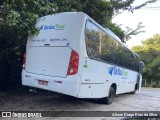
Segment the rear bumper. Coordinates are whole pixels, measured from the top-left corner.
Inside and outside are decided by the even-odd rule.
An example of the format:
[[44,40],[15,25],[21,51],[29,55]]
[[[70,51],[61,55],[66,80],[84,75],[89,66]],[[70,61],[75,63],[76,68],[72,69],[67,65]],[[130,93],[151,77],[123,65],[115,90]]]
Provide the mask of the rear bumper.
[[[47,90],[56,92],[72,96],[76,97],[80,96],[77,94],[79,93],[80,77],[78,74],[70,76],[65,77],[67,78],[55,77],[39,75],[31,73],[29,73],[24,70],[22,72],[22,85],[29,86],[33,87]],[[48,81],[48,85],[42,85],[38,84],[38,80],[41,80]]]

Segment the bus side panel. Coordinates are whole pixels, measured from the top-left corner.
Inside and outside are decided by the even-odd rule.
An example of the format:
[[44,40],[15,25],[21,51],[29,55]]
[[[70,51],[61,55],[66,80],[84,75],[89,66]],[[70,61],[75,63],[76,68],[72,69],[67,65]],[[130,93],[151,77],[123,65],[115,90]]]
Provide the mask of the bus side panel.
[[[116,84],[116,94],[119,94],[132,91],[134,90],[136,78],[135,78],[137,73],[111,64],[89,58],[87,53],[85,39],[83,42],[83,63],[83,68],[81,69],[83,69],[81,81],[80,92],[80,97],[84,97],[89,96],[89,98],[100,98],[108,96],[108,92],[112,84]],[[127,73],[126,76],[121,75],[117,75],[119,74],[115,72],[118,68],[119,69],[122,71]],[[112,74],[110,70],[110,69],[113,69]]]
[[[108,95],[109,90],[112,84],[116,84],[116,94],[120,94],[134,91],[137,78],[137,73],[133,71],[126,69],[113,65],[99,61],[91,59],[87,57],[83,57],[85,58],[82,76],[82,84],[80,90],[80,97],[84,97],[89,96],[89,98],[98,98],[107,97]],[[119,72],[115,72],[119,70],[121,72],[117,73]],[[109,70],[112,69],[112,72]],[[123,73],[124,72],[126,73]]]
[[108,74],[108,69],[109,67],[113,67],[113,65],[111,65],[101,62],[97,60],[90,59],[88,56],[86,48],[85,35],[84,33],[82,36],[81,52],[82,52],[81,56],[82,74],[80,75],[81,77],[81,84],[79,90],[79,97],[83,98],[87,97],[88,98],[100,98],[108,96],[108,92],[110,87],[113,83],[116,83],[118,87],[119,88],[118,93],[123,93],[124,91],[124,80],[119,79],[118,75],[113,77]]
[[124,85],[125,86],[124,93],[129,92],[130,92],[134,91],[137,79],[137,73],[133,71],[129,70],[128,69],[128,74],[126,78],[127,79],[123,79],[125,80]]
[[[108,92],[111,86],[111,85],[115,83],[117,87],[117,94],[124,93],[125,89],[124,86],[125,80],[121,79],[122,78],[118,76],[120,75],[113,75],[113,76],[109,74],[109,68],[115,67],[115,66],[95,60],[91,59],[87,57],[85,57],[85,63],[83,68],[82,79],[82,83],[80,91],[81,96],[89,96],[95,98],[100,98],[108,96]],[[84,90],[84,94],[82,89],[87,89],[88,91],[89,92],[85,92],[85,90]],[[85,95],[86,93],[87,95]]]
[[108,91],[109,93],[108,87],[109,89],[110,84],[106,83],[107,84],[82,84],[80,88],[79,95],[80,98],[102,98],[108,96]]

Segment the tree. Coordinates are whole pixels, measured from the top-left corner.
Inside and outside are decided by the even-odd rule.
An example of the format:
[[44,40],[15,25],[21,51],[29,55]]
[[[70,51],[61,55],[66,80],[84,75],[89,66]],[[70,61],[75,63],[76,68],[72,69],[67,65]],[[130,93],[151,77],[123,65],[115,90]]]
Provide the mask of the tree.
[[[137,27],[133,29],[127,26],[125,31],[124,34],[124,39],[123,37],[122,42],[126,43],[126,42],[132,38],[132,36],[134,36],[140,33],[146,32],[145,31],[141,29],[145,27],[146,26],[142,25],[142,22],[139,22],[137,25]],[[134,6],[134,8],[131,4],[128,6],[126,6],[122,9],[117,9],[115,14],[114,14],[113,18],[118,15],[122,13],[123,11],[127,10],[132,13],[136,10],[137,10],[147,5],[148,4],[153,3],[159,0],[149,0],[137,6]]]
[[132,12],[133,14],[133,11],[141,8],[145,6],[150,3],[153,3],[159,0],[149,0],[137,6],[131,7],[133,6],[129,6],[129,8],[126,8],[127,10]]
[[143,74],[144,80],[146,80],[148,85],[151,86],[156,87],[160,87],[160,73],[159,75],[160,71],[160,34],[156,34],[151,38],[149,38],[143,41],[142,40],[142,45],[140,46],[136,46],[132,47],[132,50],[139,54],[141,58],[141,59],[145,64],[145,68]]
[[137,34],[145,32],[146,31],[140,30],[145,27],[144,25],[143,27],[142,22],[139,22],[136,28],[134,29],[127,27],[126,26],[126,30],[124,34],[125,34],[124,41],[125,44],[128,40],[130,40],[133,35],[137,35]]
[[52,4],[49,5],[44,2],[46,1],[36,0],[31,1],[21,0],[7,0],[3,2],[3,3],[0,7],[0,58],[0,90],[6,90],[17,89],[17,87],[21,86],[21,76],[22,64],[23,54],[25,50],[25,47],[28,34],[33,33],[35,34],[39,32],[38,31],[34,26],[37,18],[45,15],[50,14],[50,11]]
[[34,24],[35,26],[36,19],[40,17],[45,15],[50,14],[51,7],[54,7],[54,4],[49,4],[49,5],[43,0],[35,0],[31,1],[19,0],[6,0],[1,7],[2,9],[0,13],[0,18],[2,18],[3,22],[3,24],[9,28],[13,27],[17,29],[19,31],[28,34],[33,33],[37,33],[37,29],[35,29]]

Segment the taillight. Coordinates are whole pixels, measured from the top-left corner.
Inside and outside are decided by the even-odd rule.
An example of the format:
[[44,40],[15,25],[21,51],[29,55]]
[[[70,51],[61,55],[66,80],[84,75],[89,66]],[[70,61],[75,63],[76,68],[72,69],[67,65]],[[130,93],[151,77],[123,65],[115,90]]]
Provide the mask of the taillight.
[[23,58],[23,67],[25,70],[26,60],[26,53],[24,53]]
[[79,56],[77,52],[73,50],[72,50],[70,59],[68,68],[67,75],[73,75],[77,73],[78,71],[79,60]]

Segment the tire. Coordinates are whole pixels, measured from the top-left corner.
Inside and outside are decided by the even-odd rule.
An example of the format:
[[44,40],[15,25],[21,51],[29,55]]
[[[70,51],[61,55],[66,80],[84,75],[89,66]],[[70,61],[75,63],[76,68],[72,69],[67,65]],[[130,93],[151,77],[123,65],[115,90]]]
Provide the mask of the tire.
[[109,96],[101,99],[102,103],[107,104],[108,105],[112,103],[114,98],[115,92],[114,88],[112,87],[110,87],[108,95]]
[[132,94],[134,94],[132,95],[136,94],[136,90],[133,91],[129,93]]
[[132,94],[136,94],[136,84],[135,87],[134,91],[130,92]]

